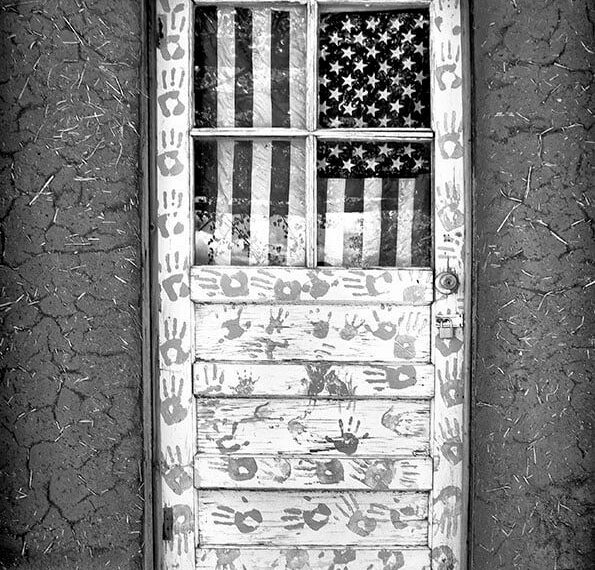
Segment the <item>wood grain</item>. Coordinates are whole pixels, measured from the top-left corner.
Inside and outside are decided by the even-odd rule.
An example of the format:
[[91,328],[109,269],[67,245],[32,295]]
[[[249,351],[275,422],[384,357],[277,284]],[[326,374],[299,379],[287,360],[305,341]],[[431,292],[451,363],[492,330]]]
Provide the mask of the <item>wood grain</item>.
[[423,545],[427,544],[427,531],[428,497],[426,493],[370,492],[337,493],[332,491],[321,492],[281,491],[222,491],[201,489],[198,493],[198,513],[199,539],[201,545],[309,545],[322,546],[339,544],[344,546]]
[[196,555],[198,570],[275,570],[430,570],[430,552],[428,548],[402,549],[393,546],[385,548],[345,548],[341,547],[332,549],[298,548],[198,548]]
[[432,482],[432,460],[428,457],[390,458],[351,458],[315,455],[289,456],[276,455],[258,456],[233,454],[235,455],[197,455],[195,463],[195,487],[205,489],[251,489],[255,490],[274,489],[282,490],[299,489],[374,490],[378,491],[395,490],[430,490]]
[[428,362],[430,350],[430,320],[429,307],[404,307],[385,305],[370,307],[335,305],[316,307],[300,305],[275,305],[264,307],[253,305],[197,305],[195,309],[195,357],[200,360],[232,360],[245,359],[268,360],[289,360],[394,361]]
[[394,304],[423,305],[431,303],[433,299],[433,275],[430,269],[374,269],[364,270],[333,268],[315,269],[272,267],[268,268],[250,267],[246,268],[232,267],[193,267],[191,275],[191,298],[196,302],[253,302],[260,303],[277,302],[290,303],[295,302],[336,303],[356,301],[360,304],[385,302]]
[[366,400],[348,403],[330,400],[315,401],[290,399],[227,399],[198,399],[196,404],[198,452],[214,454],[221,453],[239,453],[253,455],[265,455],[273,453],[310,453],[314,459],[317,453],[343,456],[368,457],[377,455],[383,457],[405,456],[428,453],[430,402],[418,401],[396,401]]
[[265,364],[239,363],[217,363],[195,362],[193,369],[195,395],[203,397],[219,397],[223,396],[240,397],[267,396],[325,398],[345,398],[354,399],[371,397],[380,398],[408,398],[423,399],[432,397],[434,388],[434,374],[432,365],[417,364],[381,365],[335,364],[323,362]]

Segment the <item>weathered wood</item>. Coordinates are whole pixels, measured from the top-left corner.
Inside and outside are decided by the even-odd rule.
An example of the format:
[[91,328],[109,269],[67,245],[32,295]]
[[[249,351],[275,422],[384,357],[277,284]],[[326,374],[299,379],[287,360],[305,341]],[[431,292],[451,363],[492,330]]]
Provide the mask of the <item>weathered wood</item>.
[[432,365],[422,364],[389,364],[375,365],[337,364],[320,362],[292,363],[217,363],[195,362],[193,370],[195,395],[203,397],[217,397],[226,396],[239,397],[270,396],[324,398],[344,398],[355,399],[371,397],[380,398],[408,398],[423,399],[432,397],[434,389],[434,374]]
[[332,305],[317,307],[294,305],[273,305],[265,308],[253,305],[244,306],[232,305],[196,305],[195,312],[196,333],[195,338],[195,357],[200,360],[233,360],[242,359],[273,360],[302,360],[381,361],[406,361],[427,362],[429,358],[430,340],[430,307],[402,307],[386,305],[371,307]]
[[265,268],[253,267],[195,267],[191,271],[191,297],[196,302],[250,302],[263,303],[276,302],[289,303],[314,302],[318,304],[356,301],[360,304],[385,302],[393,304],[426,305],[433,301],[433,275],[430,269],[373,269],[365,270],[334,268],[315,269],[272,267]]
[[427,531],[428,497],[426,493],[370,492],[311,492],[307,493],[290,491],[222,491],[201,489],[198,493],[198,514],[199,540],[201,545],[312,545],[316,546],[337,545],[345,546],[380,545],[427,545]]
[[198,548],[196,555],[197,563],[196,570],[203,570],[322,570],[430,570],[430,550],[425,548],[408,548],[402,549],[392,546],[385,548],[345,548],[341,547],[332,549],[294,548]]
[[198,453],[221,453],[266,454],[277,453],[310,453],[314,459],[317,453],[334,455],[391,457],[427,453],[429,437],[429,402],[419,401],[396,401],[366,400],[350,402],[327,400],[316,401],[289,399],[227,399],[198,399],[196,405]]
[[205,489],[251,489],[255,490],[274,489],[283,490],[300,489],[371,490],[381,491],[416,490],[421,491],[431,489],[432,479],[432,460],[428,457],[390,458],[349,458],[317,455],[287,456],[276,455],[258,456],[233,454],[235,455],[197,455],[195,463],[195,487]]

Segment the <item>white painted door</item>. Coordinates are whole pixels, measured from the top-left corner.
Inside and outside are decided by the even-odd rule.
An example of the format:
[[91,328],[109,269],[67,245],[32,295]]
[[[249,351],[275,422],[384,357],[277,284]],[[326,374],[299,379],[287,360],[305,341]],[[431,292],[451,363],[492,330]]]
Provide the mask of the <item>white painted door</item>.
[[467,343],[463,326],[466,309],[465,225],[466,151],[464,126],[461,15],[459,1],[381,2],[376,1],[200,2],[158,2],[159,29],[157,104],[160,152],[157,161],[158,210],[160,419],[161,475],[160,501],[164,515],[163,567],[208,570],[262,569],[335,570],[457,569],[465,566],[466,373]]

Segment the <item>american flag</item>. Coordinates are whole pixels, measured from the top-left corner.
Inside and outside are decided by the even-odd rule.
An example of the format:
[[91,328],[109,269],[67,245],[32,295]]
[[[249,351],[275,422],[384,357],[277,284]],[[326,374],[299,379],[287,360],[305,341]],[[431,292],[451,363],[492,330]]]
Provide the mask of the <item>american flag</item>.
[[211,140],[195,140],[195,265],[272,265],[305,266],[305,144],[298,140]]
[[430,145],[423,143],[352,143],[325,142],[318,145],[318,264],[327,266],[368,267],[380,266],[421,267],[430,266],[431,230],[430,190]]
[[429,24],[427,11],[399,11],[365,12],[326,13],[321,19],[320,32],[319,81],[319,122],[322,127],[335,128],[398,128],[402,127],[421,128],[430,126],[429,39]]
[[306,20],[303,8],[289,6],[285,9],[247,8],[221,6],[196,9],[195,22],[195,123],[197,127],[286,127],[305,128],[306,78]]

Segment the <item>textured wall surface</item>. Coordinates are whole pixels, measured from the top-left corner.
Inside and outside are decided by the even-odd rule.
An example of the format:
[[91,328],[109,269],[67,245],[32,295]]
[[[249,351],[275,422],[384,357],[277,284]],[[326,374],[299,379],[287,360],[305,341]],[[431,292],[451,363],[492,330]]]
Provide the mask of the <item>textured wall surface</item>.
[[0,568],[16,557],[20,568],[52,569],[137,568],[141,544],[142,492],[138,469],[142,451],[140,412],[139,229],[138,197],[139,3],[133,0],[0,1],[0,193],[1,249],[0,274],[1,355],[0,444]]
[[589,62],[593,56],[593,13],[589,13],[586,0],[474,0],[475,141],[475,263],[477,287],[472,459],[473,465],[472,540],[474,569],[577,570],[592,568],[591,535],[593,520],[591,511],[593,458],[591,444],[594,402],[587,372],[593,333],[593,268],[592,185],[588,180],[592,148],[592,116],[587,110],[591,98]]

